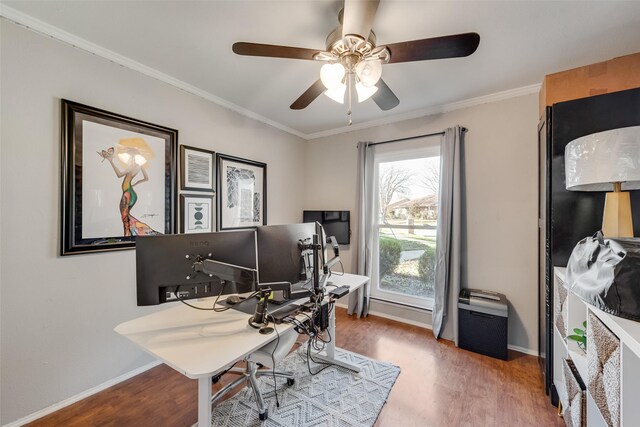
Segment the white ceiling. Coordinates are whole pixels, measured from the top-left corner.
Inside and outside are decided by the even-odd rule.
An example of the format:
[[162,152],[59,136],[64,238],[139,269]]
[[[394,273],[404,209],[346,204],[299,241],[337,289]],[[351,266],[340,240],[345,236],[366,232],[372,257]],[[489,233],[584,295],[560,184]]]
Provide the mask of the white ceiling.
[[[337,24],[337,14],[342,5],[341,1],[235,1],[3,1],[4,5],[121,55],[145,65],[278,124],[306,137],[346,126],[346,107],[321,96],[303,111],[291,111],[288,106],[318,78],[320,62],[239,56],[232,53],[231,46],[236,40],[324,49],[326,36]],[[449,1],[402,1],[382,0],[374,24],[378,45],[416,39],[474,31],[481,35],[480,47],[471,57],[384,65],[383,78],[400,100],[400,106],[383,113],[372,100],[353,106],[354,124],[384,120],[445,104],[539,83],[546,74],[640,51],[640,1],[554,1],[465,2]]]

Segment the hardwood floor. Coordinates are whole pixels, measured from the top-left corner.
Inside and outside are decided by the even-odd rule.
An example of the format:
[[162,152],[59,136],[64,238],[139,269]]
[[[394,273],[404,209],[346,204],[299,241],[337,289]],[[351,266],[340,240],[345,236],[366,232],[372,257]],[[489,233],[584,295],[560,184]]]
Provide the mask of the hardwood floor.
[[[542,379],[535,357],[510,351],[510,361],[501,361],[459,349],[447,341],[435,341],[431,331],[374,316],[359,320],[347,315],[344,309],[337,308],[337,346],[377,359],[393,362],[401,367],[402,371],[376,423],[375,427],[449,426],[564,426],[563,422],[549,402],[542,389]],[[197,381],[188,379],[164,364],[29,424],[33,426],[190,426],[197,421]],[[213,386],[217,390],[232,376]]]

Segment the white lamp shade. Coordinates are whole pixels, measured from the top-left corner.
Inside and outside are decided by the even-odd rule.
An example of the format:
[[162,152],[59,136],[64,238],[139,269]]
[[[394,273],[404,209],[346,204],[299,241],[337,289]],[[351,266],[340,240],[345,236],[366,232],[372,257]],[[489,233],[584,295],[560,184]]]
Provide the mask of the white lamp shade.
[[574,140],[565,147],[565,163],[566,189],[576,191],[613,191],[613,182],[621,182],[623,191],[640,189],[640,126],[636,126],[605,131],[585,136]]
[[339,103],[344,103],[344,98],[346,90],[346,84],[342,83],[337,86],[333,88],[329,89],[328,89],[323,93],[327,96],[333,100]]
[[374,94],[377,92],[378,88],[375,86],[368,87],[364,85],[360,82],[356,83],[356,89],[358,97],[358,102],[360,103],[368,99]]
[[363,85],[367,87],[372,87],[380,80],[382,72],[382,67],[381,62],[377,59],[369,59],[360,61],[356,66],[355,71]]
[[320,72],[320,77],[323,84],[326,88],[330,90],[335,88],[342,84],[342,81],[345,75],[345,69],[343,65],[339,63],[327,63],[322,66]]

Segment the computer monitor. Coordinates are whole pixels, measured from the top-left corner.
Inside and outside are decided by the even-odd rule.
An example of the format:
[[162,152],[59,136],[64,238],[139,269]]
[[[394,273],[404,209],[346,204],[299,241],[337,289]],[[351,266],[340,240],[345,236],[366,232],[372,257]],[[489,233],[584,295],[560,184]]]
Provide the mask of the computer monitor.
[[334,236],[339,244],[346,245],[350,244],[350,211],[315,211],[305,210],[303,213],[303,222],[319,222],[329,236]]
[[167,302],[212,296],[250,292],[256,291],[257,285],[257,254],[256,231],[245,231],[149,236],[138,236],[136,242],[137,302],[138,306],[155,305]]
[[[312,253],[308,250],[301,250],[300,243],[311,244],[313,236],[316,232],[316,223],[302,223],[296,224],[262,226],[257,229],[258,251],[258,275],[260,283],[278,282],[287,281],[293,284],[311,279],[311,269],[313,265]],[[325,238],[321,236],[321,241]]]

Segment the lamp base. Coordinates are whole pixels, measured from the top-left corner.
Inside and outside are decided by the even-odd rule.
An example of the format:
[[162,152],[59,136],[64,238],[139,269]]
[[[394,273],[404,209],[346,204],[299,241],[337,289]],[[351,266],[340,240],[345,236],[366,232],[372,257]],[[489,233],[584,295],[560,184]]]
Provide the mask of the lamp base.
[[629,192],[614,191],[606,193],[605,206],[602,227],[602,231],[605,237],[634,237],[633,232],[633,226],[631,210],[630,196]]

